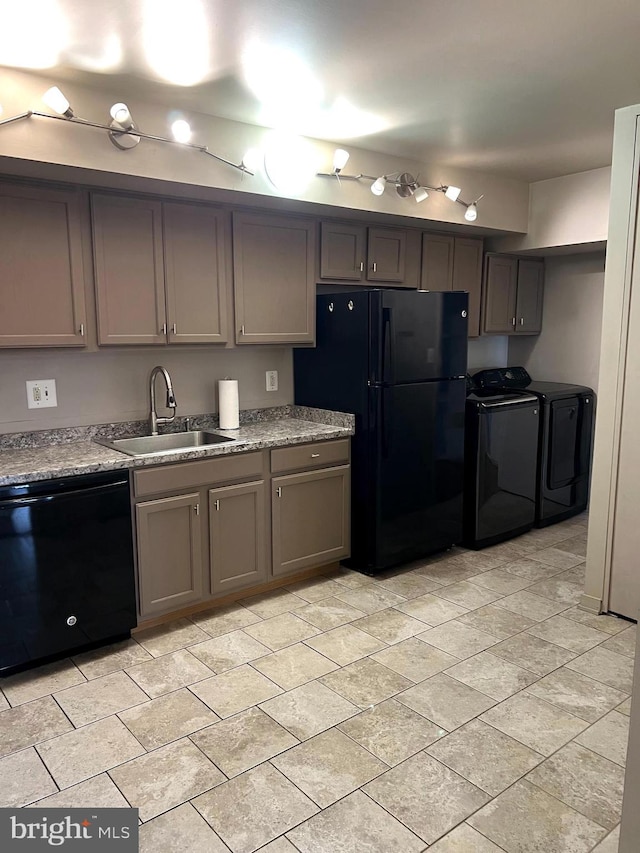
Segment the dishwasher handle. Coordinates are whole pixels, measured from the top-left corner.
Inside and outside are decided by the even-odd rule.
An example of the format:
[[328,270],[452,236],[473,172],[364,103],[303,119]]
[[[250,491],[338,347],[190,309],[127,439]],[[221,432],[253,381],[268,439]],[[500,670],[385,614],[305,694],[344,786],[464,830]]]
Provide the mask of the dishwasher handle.
[[0,499],[0,508],[8,506],[14,507],[19,506],[32,506],[47,502],[48,503],[67,498],[76,498],[80,497],[85,498],[109,493],[117,489],[121,489],[128,485],[128,480],[124,479],[108,484],[82,488],[76,490],[55,492],[31,497],[27,496],[21,497],[11,497],[4,499]]

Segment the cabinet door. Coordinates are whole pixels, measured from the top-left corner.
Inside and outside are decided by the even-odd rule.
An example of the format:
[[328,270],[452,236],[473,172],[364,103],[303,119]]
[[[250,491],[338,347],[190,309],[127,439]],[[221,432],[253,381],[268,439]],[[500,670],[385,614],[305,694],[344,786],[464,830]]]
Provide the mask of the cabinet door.
[[163,208],[164,248],[167,305],[168,339],[170,343],[223,343],[227,341],[227,289],[230,284],[227,277],[226,254],[231,239],[227,224],[227,216],[223,211],[203,206],[178,203],[164,203]]
[[365,253],[365,226],[321,222],[320,278],[361,281],[364,277]]
[[420,286],[423,290],[436,291],[449,291],[453,290],[454,250],[454,237],[431,234],[422,234],[422,259],[421,282]]
[[540,334],[542,326],[542,316],[544,277],[544,261],[540,260],[520,259],[518,263],[516,315],[517,320],[515,330],[517,334]]
[[488,255],[484,295],[483,326],[484,333],[503,334],[511,334],[514,330],[516,311],[517,268],[517,259],[495,255]]
[[203,568],[199,493],[194,493],[180,496],[164,498],[137,504],[136,511],[140,612],[143,617],[177,609],[200,600],[203,595]]
[[211,575],[211,590],[214,595],[256,585],[266,580],[266,546],[264,480],[241,485],[209,490],[210,569]]
[[454,242],[453,271],[453,290],[457,291],[462,290],[469,293],[468,311],[468,337],[476,337],[480,335],[481,292],[482,278],[483,242],[481,239],[455,237]]
[[272,518],[273,574],[277,576],[287,574],[305,568],[320,566],[350,555],[350,470],[348,465],[333,468],[272,478]]
[[315,323],[315,221],[303,218],[271,216],[267,214],[236,213],[233,218],[234,278],[236,325],[236,342],[240,344],[271,343],[309,343],[314,341]]
[[374,281],[403,282],[405,277],[406,234],[404,230],[372,227],[368,229],[368,253],[367,280]]
[[78,195],[74,190],[62,190],[4,184],[0,188],[0,346],[15,347],[40,346],[84,346],[86,325],[80,215]]
[[166,343],[166,325],[161,218],[162,204],[151,200],[93,194],[92,201],[93,233],[99,344],[151,344]]

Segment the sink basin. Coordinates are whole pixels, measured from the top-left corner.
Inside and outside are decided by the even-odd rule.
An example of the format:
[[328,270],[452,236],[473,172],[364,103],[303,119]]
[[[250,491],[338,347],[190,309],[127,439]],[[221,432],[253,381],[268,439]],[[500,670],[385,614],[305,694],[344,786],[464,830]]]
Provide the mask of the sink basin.
[[161,455],[183,450],[194,449],[233,441],[237,440],[211,431],[201,430],[187,432],[124,438],[111,440],[101,439],[93,439],[96,443],[119,451],[132,456],[142,456]]

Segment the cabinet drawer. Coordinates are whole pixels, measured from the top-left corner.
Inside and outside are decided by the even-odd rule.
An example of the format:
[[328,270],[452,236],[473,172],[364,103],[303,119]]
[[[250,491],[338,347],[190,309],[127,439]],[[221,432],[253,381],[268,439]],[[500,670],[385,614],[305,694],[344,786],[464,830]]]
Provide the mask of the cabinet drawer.
[[162,466],[134,471],[134,493],[137,498],[165,492],[171,492],[187,488],[195,488],[211,484],[254,478],[261,478],[263,473],[263,454],[259,451],[214,458],[195,460],[191,462]]
[[275,473],[312,468],[349,462],[350,439],[341,439],[336,441],[319,442],[272,450],[271,455],[271,472]]

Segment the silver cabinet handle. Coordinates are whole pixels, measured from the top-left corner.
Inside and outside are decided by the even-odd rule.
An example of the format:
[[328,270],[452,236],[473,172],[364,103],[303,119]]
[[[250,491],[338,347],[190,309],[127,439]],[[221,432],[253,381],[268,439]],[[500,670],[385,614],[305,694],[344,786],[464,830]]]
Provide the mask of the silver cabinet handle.
[[282,496],[282,489],[281,487],[277,487],[276,490],[276,494],[278,498],[281,498]]
[[364,271],[364,263],[362,260],[359,265],[359,269],[361,273],[362,272]]
[[200,512],[200,507],[199,503],[196,503],[193,508],[194,508],[195,514],[199,516]]
[[242,325],[239,331],[239,334],[244,336],[245,332],[245,327],[246,326]]
[[320,453],[312,453],[311,456],[311,458],[318,458],[320,457]]
[[519,322],[520,322],[521,327],[523,324],[524,326],[524,318],[521,317]]
[[79,329],[79,335],[82,337],[84,337],[84,323],[81,323]]
[[375,262],[373,262],[372,266],[372,270],[373,272],[377,272],[377,263]]
[[177,327],[176,323],[173,323],[171,327],[171,331],[173,335],[177,334]]
[[164,323],[161,328],[161,334],[166,335],[167,331],[167,325],[168,324]]
[[214,507],[216,511],[220,511],[220,500],[218,499],[217,498],[214,502]]
[[511,322],[513,327],[517,326],[516,325],[516,317],[513,317]]

